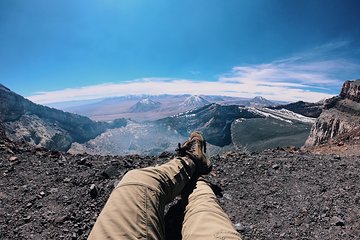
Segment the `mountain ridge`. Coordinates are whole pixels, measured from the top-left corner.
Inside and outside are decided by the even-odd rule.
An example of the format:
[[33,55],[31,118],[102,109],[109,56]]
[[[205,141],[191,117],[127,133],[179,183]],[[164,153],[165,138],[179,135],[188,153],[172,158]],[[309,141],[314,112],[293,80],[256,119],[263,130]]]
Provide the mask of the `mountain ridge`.
[[299,114],[309,117],[315,118],[319,117],[323,109],[323,105],[325,105],[321,102],[315,103],[311,103],[302,101],[298,101],[296,102],[283,105],[276,106],[274,107],[269,107],[272,109],[278,109],[278,110],[282,109],[286,109]]
[[33,144],[46,147],[50,149],[63,150],[67,150],[70,146],[72,142],[85,142],[95,137],[109,128],[116,127],[120,127],[126,125],[126,121],[123,119],[116,120],[111,123],[101,122],[95,122],[86,117],[71,113],[36,104],[13,92],[9,89],[2,85],[0,89],[0,122],[2,122],[8,137],[13,140],[29,142]]
[[[93,103],[62,108],[64,110],[83,115],[95,120],[100,120],[105,121],[112,120],[115,118],[127,118],[136,121],[152,121],[171,116],[179,113],[184,112],[198,108],[208,104],[215,103],[223,105],[238,105],[258,107],[271,106],[275,106],[279,104],[270,101],[262,97],[248,98],[233,97],[217,95],[191,95],[187,94],[173,95],[163,94],[161,95],[133,95],[109,98]],[[148,99],[155,102],[158,102],[160,106],[149,110],[150,111],[133,111],[134,106],[143,99]]]

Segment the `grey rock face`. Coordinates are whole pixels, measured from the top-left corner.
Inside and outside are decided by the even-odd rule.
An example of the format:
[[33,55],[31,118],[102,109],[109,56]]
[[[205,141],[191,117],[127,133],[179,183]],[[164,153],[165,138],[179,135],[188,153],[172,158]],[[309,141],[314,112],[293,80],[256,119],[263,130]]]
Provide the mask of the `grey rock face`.
[[310,134],[304,146],[314,146],[322,144],[329,142],[329,140],[355,130],[360,129],[360,80],[354,81],[346,81],[343,86],[340,95],[336,97],[326,100],[324,104],[324,110],[315,123],[312,127]]
[[340,95],[340,97],[349,99],[356,102],[360,103],[360,80],[356,80],[354,81],[346,81],[343,86]]

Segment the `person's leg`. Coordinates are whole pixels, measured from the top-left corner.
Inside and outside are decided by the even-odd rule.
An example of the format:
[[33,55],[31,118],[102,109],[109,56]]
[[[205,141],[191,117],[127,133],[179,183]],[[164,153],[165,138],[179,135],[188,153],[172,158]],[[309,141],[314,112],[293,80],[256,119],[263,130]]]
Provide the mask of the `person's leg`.
[[219,204],[214,193],[209,185],[206,181],[199,179],[196,183],[195,187],[188,198],[188,203],[186,207],[182,231],[182,235],[183,239],[200,240],[222,239],[237,240],[241,239],[240,234],[236,231],[229,218]]
[[114,190],[108,200],[105,206],[99,216],[90,234],[88,239],[96,239],[100,240],[107,239],[164,239],[164,211],[165,205],[173,200],[182,190],[184,186],[188,183],[196,168],[194,162],[187,157],[178,157],[165,164],[155,167],[151,167],[129,171]]

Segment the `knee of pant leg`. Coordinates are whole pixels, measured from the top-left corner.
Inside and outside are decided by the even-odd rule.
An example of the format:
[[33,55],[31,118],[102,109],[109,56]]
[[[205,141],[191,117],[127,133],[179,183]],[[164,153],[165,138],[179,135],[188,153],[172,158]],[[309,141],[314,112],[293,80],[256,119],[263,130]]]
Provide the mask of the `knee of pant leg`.
[[155,168],[151,167],[146,167],[148,168],[136,169],[132,170],[126,173],[120,182],[117,187],[128,184],[147,186],[149,188],[157,188],[159,184],[163,177]]
[[135,169],[128,171],[122,178],[119,184],[118,185],[118,186],[124,183],[129,182],[137,182],[139,178],[142,174],[142,169]]

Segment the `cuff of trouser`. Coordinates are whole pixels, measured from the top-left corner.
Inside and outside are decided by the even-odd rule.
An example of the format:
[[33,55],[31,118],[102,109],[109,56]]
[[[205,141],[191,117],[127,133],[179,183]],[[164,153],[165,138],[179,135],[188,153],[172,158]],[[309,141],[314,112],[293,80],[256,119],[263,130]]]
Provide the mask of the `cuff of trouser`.
[[186,170],[190,176],[193,176],[196,171],[196,166],[193,160],[188,157],[184,156],[186,157],[179,157],[179,158],[183,163]]

